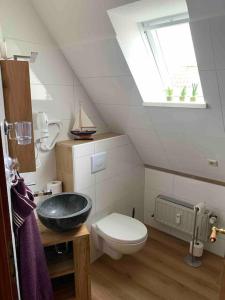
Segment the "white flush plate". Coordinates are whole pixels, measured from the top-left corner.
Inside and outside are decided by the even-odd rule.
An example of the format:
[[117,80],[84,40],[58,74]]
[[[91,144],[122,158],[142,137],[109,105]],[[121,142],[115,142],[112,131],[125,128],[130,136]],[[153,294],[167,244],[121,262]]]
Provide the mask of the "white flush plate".
[[99,152],[101,153],[93,154],[91,157],[91,171],[92,173],[96,173],[105,169],[106,169],[106,156],[107,156],[106,152]]

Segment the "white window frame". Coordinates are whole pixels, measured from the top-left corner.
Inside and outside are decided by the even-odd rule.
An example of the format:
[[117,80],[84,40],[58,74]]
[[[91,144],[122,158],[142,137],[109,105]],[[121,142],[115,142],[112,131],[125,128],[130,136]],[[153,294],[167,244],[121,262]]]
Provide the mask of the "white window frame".
[[188,14],[180,14],[176,15],[162,18],[156,20],[144,22],[141,23],[141,27],[145,36],[144,38],[147,40],[147,45],[151,50],[153,56],[159,73],[163,84],[166,88],[166,86],[170,86],[170,82],[168,82],[169,74],[164,58],[160,44],[158,41],[157,37],[154,37],[154,33],[150,31],[152,30],[165,27],[170,26],[187,23],[189,22],[189,18]]

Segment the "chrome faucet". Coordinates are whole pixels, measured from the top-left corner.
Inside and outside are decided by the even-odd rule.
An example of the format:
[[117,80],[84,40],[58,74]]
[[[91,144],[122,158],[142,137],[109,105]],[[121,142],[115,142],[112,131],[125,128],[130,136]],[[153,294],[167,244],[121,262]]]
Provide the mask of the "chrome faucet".
[[221,228],[218,228],[214,226],[213,225],[212,230],[210,237],[210,242],[212,243],[216,242],[217,238],[217,233],[225,234],[225,229]]
[[52,195],[52,191],[50,190],[51,191],[46,191],[38,192],[38,191],[33,193],[33,196],[36,197],[44,196],[48,195]]

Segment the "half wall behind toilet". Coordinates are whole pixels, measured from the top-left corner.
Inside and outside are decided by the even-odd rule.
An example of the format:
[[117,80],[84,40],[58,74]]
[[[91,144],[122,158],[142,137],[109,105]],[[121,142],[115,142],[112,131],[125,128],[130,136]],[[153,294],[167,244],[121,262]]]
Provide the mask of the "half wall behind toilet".
[[[75,181],[76,183],[75,191],[89,195],[93,201],[93,208],[87,223],[90,229],[90,225],[111,212],[117,212],[131,216],[132,214],[132,209],[135,208],[136,218],[143,221],[143,214],[144,210],[143,206],[144,192],[144,167],[135,149],[126,135],[121,135],[115,137],[81,145],[76,146],[74,164],[75,168],[74,172],[76,177]],[[91,174],[91,154],[105,152],[107,153],[107,164],[106,169],[95,174]],[[98,254],[92,251],[92,259]]]

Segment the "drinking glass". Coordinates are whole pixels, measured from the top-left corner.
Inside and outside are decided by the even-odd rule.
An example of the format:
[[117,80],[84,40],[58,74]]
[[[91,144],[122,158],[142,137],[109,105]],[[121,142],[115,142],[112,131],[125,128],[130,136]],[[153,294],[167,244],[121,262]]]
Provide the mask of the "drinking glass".
[[31,122],[23,121],[21,122],[16,122],[14,123],[15,133],[15,137],[17,141],[18,144],[23,145],[31,144],[32,140],[32,124]]

